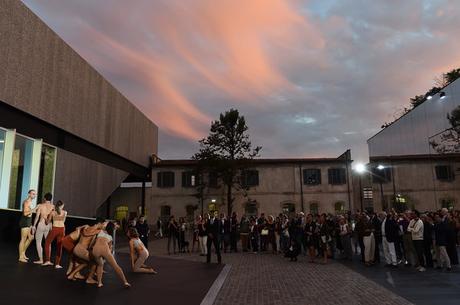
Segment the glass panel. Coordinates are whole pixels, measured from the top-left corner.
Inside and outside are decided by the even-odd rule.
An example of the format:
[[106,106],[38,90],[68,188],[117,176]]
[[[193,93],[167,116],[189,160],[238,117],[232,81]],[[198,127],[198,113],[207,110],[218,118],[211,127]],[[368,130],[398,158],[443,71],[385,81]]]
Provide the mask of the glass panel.
[[54,185],[56,150],[55,148],[45,145],[42,146],[40,169],[39,179],[38,194],[38,199],[40,202],[43,198],[44,194],[49,193],[53,193]]
[[4,148],[5,140],[5,136],[6,132],[0,129],[0,184],[1,182],[2,174],[3,162]]
[[23,192],[27,192],[29,190],[25,190],[30,186],[33,145],[33,141],[18,135],[16,135],[14,148],[12,162],[12,167],[10,180],[8,208],[13,209],[21,209],[21,201],[26,198],[21,198]]

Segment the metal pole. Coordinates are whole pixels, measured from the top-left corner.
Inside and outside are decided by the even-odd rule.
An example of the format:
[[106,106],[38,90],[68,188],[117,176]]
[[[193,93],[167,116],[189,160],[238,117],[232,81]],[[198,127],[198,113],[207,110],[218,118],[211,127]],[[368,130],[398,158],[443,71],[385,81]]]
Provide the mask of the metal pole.
[[203,173],[200,173],[200,195],[201,212],[201,216],[203,219],[204,215],[204,204],[203,200],[204,192]]
[[393,195],[393,209],[396,202],[396,196],[395,185],[395,181],[394,168],[395,168],[393,164],[393,162],[391,159],[391,169],[392,179]]
[[146,193],[145,184],[145,180],[143,180],[142,183],[141,201],[142,202],[141,209],[142,214],[145,215],[145,191]]
[[299,165],[299,172],[300,188],[301,204],[301,211],[304,212],[304,206],[303,189],[303,185],[302,172],[302,168],[300,164]]
[[383,190],[383,186],[381,178],[380,179],[380,185],[381,197],[382,211],[383,209],[383,208],[385,204],[385,202]]
[[351,211],[352,210],[351,205],[351,201],[350,184],[350,179],[351,181],[349,174],[349,162],[350,150],[347,150],[345,154],[346,170],[346,177],[347,185],[348,199],[349,211]]

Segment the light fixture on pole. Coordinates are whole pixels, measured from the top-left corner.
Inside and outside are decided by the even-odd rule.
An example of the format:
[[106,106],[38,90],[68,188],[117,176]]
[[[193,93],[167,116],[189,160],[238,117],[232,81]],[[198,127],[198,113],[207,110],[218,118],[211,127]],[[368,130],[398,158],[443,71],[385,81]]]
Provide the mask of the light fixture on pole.
[[363,201],[363,197],[362,180],[362,176],[366,170],[366,166],[362,163],[358,163],[355,167],[355,171],[357,172],[359,178],[359,182],[360,200],[360,204],[361,212],[362,212],[364,208]]

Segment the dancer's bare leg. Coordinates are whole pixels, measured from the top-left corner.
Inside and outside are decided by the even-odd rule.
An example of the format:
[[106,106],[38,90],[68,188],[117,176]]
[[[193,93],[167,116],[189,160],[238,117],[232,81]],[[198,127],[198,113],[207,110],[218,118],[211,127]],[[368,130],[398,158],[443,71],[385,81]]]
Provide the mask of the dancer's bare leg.
[[103,256],[107,263],[114,269],[118,276],[122,281],[123,282],[125,287],[129,287],[132,286],[128,283],[126,278],[121,268],[117,263],[112,255],[108,250]]

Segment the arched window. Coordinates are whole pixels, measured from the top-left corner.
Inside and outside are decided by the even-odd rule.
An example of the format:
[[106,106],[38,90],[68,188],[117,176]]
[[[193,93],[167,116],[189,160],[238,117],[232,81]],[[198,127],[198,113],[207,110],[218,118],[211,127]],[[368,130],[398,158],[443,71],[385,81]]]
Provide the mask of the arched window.
[[161,205],[160,216],[163,222],[168,221],[171,214],[171,207],[167,205],[163,205],[162,207]]
[[186,220],[189,222],[193,222],[195,215],[195,211],[197,210],[197,206],[195,205],[188,205],[185,207],[186,211]]
[[447,208],[449,210],[453,210],[455,206],[455,199],[451,198],[443,198],[441,199],[440,200],[441,208]]
[[295,216],[296,209],[295,207],[295,203],[289,202],[282,204],[282,213],[286,215],[290,218]]
[[257,202],[255,201],[248,201],[245,205],[245,213],[247,217],[251,217],[252,216],[256,217],[258,214]]
[[337,214],[344,213],[345,211],[345,205],[343,201],[339,201],[334,204],[334,209]]
[[310,205],[310,213],[313,215],[318,215],[319,213],[319,204],[316,202],[310,202],[309,207]]

